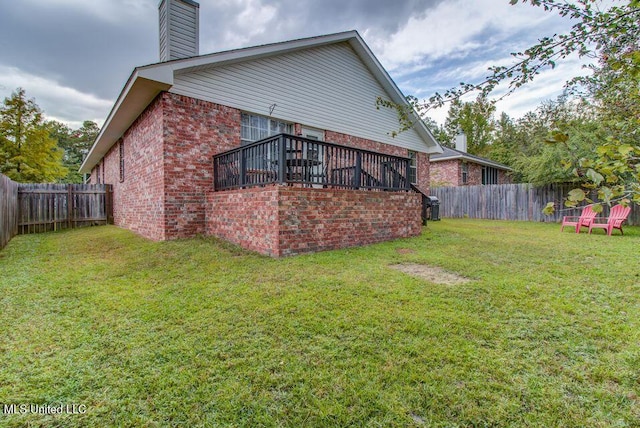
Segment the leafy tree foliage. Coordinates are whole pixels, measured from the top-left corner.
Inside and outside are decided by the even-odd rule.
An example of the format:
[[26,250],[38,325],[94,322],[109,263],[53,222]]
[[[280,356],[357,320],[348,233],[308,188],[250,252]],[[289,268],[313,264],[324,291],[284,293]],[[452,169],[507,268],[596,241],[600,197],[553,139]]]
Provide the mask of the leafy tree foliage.
[[557,12],[560,16],[572,19],[575,23],[569,32],[541,38],[538,43],[522,52],[512,53],[516,63],[509,66],[496,66],[488,69],[492,73],[479,83],[462,83],[457,87],[446,91],[442,94],[436,93],[429,100],[413,103],[420,113],[425,113],[429,110],[459,99],[466,94],[478,91],[482,94],[489,95],[500,83],[507,82],[509,90],[503,97],[511,93],[521,86],[531,81],[545,68],[554,68],[557,62],[574,53],[586,57],[606,50],[610,52],[628,52],[630,46],[636,46],[640,23],[640,0],[618,1],[613,4],[624,3],[620,6],[614,6],[602,11],[594,0],[578,0],[572,3],[565,0],[510,0],[510,4],[527,3],[551,12]]
[[12,179],[19,182],[54,182],[67,175],[67,170],[62,163],[63,152],[58,148],[56,140],[50,136],[49,130],[44,122],[42,112],[33,99],[27,99],[24,89],[18,88],[10,98],[6,98],[0,108],[0,171]]
[[96,123],[92,121],[84,121],[82,127],[74,131],[66,125],[56,121],[51,121],[47,124],[50,130],[50,135],[57,140],[60,148],[64,150],[63,162],[69,173],[62,179],[63,182],[72,183],[83,183],[83,177],[78,171],[85,157],[99,133],[100,129]]
[[[577,79],[574,83],[580,83],[583,89],[582,96],[595,112],[597,127],[600,132],[594,156],[584,156],[567,160],[564,165],[576,176],[585,178],[582,189],[576,189],[565,203],[568,206],[574,206],[583,201],[592,202],[587,196],[590,190],[597,190],[598,198],[607,204],[617,200],[624,204],[631,202],[640,204],[640,54],[636,44],[635,49],[604,54],[598,67],[594,67],[594,75],[588,78]],[[552,141],[559,145],[564,145],[571,134],[554,134]]]
[[[515,165],[522,148],[525,147],[529,139],[525,136],[521,127],[507,114],[503,112],[494,124],[494,136],[487,156],[499,163],[515,168]],[[515,170],[512,174],[512,179],[517,182],[521,182],[525,181],[519,171]]]
[[[543,117],[530,116],[515,128],[503,117],[496,129],[496,145],[487,149],[489,157],[494,156],[517,168],[520,177],[534,182],[563,180],[577,182],[583,187],[572,192],[566,205],[573,206],[587,200],[587,190],[597,190],[599,198],[606,203],[614,201],[640,203],[640,110],[639,84],[640,80],[640,0],[613,0],[604,4],[591,0],[510,0],[510,4],[527,3],[572,20],[573,24],[569,32],[541,38],[536,44],[521,52],[513,53],[515,61],[512,65],[491,67],[488,76],[479,83],[464,83],[441,94],[437,93],[425,102],[410,98],[411,108],[401,108],[379,99],[378,106],[392,107],[398,110],[401,131],[412,127],[416,111],[420,117],[426,115],[430,109],[440,107],[449,102],[455,103],[473,91],[487,97],[501,82],[509,85],[505,96],[531,81],[544,69],[556,67],[556,63],[573,54],[600,61],[590,65],[594,73],[592,77],[575,78],[570,84],[575,89],[578,84],[582,90],[582,106],[591,117],[573,113],[569,120],[554,119],[552,123],[539,123]],[[515,159],[507,154],[505,150],[515,148],[513,140],[521,140],[520,152],[532,154],[525,165],[524,159]],[[540,135],[535,128],[551,130],[551,138],[545,138],[551,145],[540,145]],[[522,141],[520,133],[532,132],[537,137],[530,141]],[[555,207],[550,203],[545,210],[552,211]]]
[[[527,182],[539,185],[554,183],[581,183],[585,180],[571,171],[566,167],[567,159],[593,158],[601,133],[596,120],[589,105],[561,96],[556,101],[543,103],[533,112],[529,112],[522,119],[513,122],[504,114],[496,125],[496,132],[489,156],[493,159],[511,166],[514,170],[513,177],[515,181]],[[565,139],[564,144],[549,144],[549,136],[561,136]]]
[[437,141],[441,144],[449,147],[452,143],[452,138],[448,135],[446,130],[443,126],[439,125],[436,121],[429,117],[425,117],[423,120],[425,124],[432,134]]
[[487,97],[481,94],[474,102],[463,102],[459,100],[453,101],[448,112],[448,116],[445,123],[445,130],[451,142],[459,132],[463,131],[467,137],[467,149],[468,153],[482,156],[488,155],[488,146],[492,139],[492,133],[494,129],[494,124],[493,115],[495,111],[495,107],[494,103],[488,100]]

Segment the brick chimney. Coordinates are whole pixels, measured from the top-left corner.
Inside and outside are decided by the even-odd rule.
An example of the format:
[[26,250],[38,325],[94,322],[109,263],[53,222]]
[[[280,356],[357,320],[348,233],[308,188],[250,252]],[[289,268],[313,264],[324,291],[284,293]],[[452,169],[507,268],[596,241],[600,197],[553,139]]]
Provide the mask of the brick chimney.
[[163,62],[178,59],[191,57],[199,55],[199,4],[191,0],[162,0],[159,6],[159,29],[160,61]]

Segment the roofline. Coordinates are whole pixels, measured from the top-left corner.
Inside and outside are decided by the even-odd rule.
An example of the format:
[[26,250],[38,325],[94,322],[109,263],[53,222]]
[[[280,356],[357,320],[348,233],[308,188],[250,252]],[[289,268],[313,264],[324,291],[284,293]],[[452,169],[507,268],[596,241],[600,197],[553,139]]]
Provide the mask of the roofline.
[[[357,31],[353,30],[343,32],[224,51],[203,55],[141,66],[134,69],[117,99],[92,147],[80,168],[80,173],[89,173],[92,169],[160,92],[169,90],[173,85],[173,77],[176,72],[184,73],[194,69],[216,65],[224,65],[278,54],[282,54],[307,48],[343,42],[348,42],[363,61],[369,70],[382,85],[384,90],[391,96],[391,101],[397,104],[409,105],[404,95],[400,90]],[[425,152],[429,154],[442,153],[442,148],[416,112],[415,130],[425,143]]]
[[450,160],[454,160],[459,159],[466,160],[486,166],[494,167],[503,170],[512,171],[513,169],[505,165],[490,160],[485,158],[479,157],[458,151],[454,149],[448,149],[458,153],[450,156],[443,156],[435,158],[430,158],[430,162],[438,162]]
[[[90,173],[92,168],[104,157],[113,145],[119,139],[160,92],[168,90],[172,85],[172,78],[171,83],[153,78],[145,73],[141,73],[137,67],[130,76],[117,99],[79,170],[80,173]],[[111,144],[107,143],[106,147],[100,144],[106,140],[111,140]],[[137,96],[126,98],[129,94],[135,92]]]

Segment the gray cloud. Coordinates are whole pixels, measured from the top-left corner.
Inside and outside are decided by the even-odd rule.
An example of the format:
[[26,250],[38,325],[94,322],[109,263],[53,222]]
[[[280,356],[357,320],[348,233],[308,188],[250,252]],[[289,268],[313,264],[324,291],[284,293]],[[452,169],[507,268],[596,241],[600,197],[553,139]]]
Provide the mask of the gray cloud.
[[[399,80],[400,88],[405,83],[409,92],[421,93],[430,90],[435,75],[448,68],[452,70],[461,67],[461,63],[504,58],[508,48],[502,44],[512,44],[519,27],[514,25],[505,27],[514,34],[505,37],[499,18],[495,18],[494,9],[511,18],[512,9],[505,13],[506,2],[481,1],[470,3],[468,9],[447,17],[456,24],[439,22],[435,17],[453,1],[435,0],[200,0],[200,45],[202,54],[223,50],[354,29],[358,30]],[[104,119],[134,67],[158,61],[158,0],[38,0],[0,1],[0,97],[8,96],[17,84],[26,88],[28,96],[34,97],[49,116],[76,123],[86,119]],[[455,36],[460,34],[460,30],[467,30],[472,41],[483,39],[496,42],[480,50],[457,43]],[[434,46],[439,56],[436,64],[432,64],[429,51],[422,46]],[[425,63],[423,73],[409,71]],[[461,15],[470,16],[471,22],[460,20]],[[482,31],[475,32],[478,24],[483,24]]]
[[[122,20],[110,21],[82,10],[69,7],[48,7],[41,10],[25,2],[3,2],[0,12],[1,65],[17,67],[24,72],[53,80],[64,86],[72,87],[82,92],[91,93],[100,97],[114,97],[134,65],[156,61],[156,20],[129,16]],[[148,7],[148,14],[155,14],[155,9]]]
[[[307,1],[293,0],[267,1],[221,2],[202,0],[200,9],[201,39],[201,46],[208,48],[206,52],[237,47],[230,44],[235,40],[240,40],[249,45],[274,42],[288,39],[306,37],[354,29],[364,32],[368,30],[373,31],[380,37],[388,36],[399,29],[411,16],[422,15],[429,9],[434,7],[443,0],[357,0],[349,1],[339,0]],[[258,13],[245,22],[237,22],[239,16],[249,8],[259,6],[274,11],[274,15],[260,32],[258,27],[263,23],[265,13]],[[234,23],[245,25],[255,34],[243,37],[243,28],[234,27],[229,24]]]
[[399,0],[395,1],[383,0],[356,0],[352,1],[338,0],[329,0],[313,2],[302,2],[294,0],[288,0],[284,2],[273,2],[273,4],[279,4],[284,16],[290,12],[300,17],[305,26],[315,33],[329,26],[336,28],[354,28],[375,30],[387,35],[396,31],[413,16],[421,16],[443,0]]
[[[158,58],[157,37],[157,1],[151,0],[137,2],[135,13],[131,13],[133,7],[131,0],[111,0],[109,7],[100,4],[97,11],[71,3],[3,2],[0,8],[0,65],[16,67],[29,74],[45,77],[58,83],[103,98],[115,98],[134,66],[156,62]],[[346,2],[342,0],[306,1],[295,0],[255,2],[222,2],[214,0],[201,0],[201,46],[204,53],[239,47],[236,43],[240,41],[244,46],[328,33],[350,29],[370,30],[389,35],[410,18],[437,4],[439,0],[408,0],[391,2],[387,0],[359,0]],[[251,3],[275,9],[275,15],[263,32],[247,35],[231,25]],[[247,27],[251,27],[253,22],[246,22]]]

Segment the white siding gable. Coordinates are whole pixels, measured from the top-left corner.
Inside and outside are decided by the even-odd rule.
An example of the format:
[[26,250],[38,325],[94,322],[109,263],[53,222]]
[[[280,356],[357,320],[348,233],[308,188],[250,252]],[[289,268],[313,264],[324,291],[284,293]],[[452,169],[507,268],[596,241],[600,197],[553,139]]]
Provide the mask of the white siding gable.
[[342,42],[258,59],[182,72],[176,72],[171,92],[228,106],[252,113],[269,116],[270,106],[276,105],[271,116],[278,119],[374,140],[422,152],[429,150],[425,141],[412,129],[393,138],[389,134],[398,129],[399,123],[395,110],[383,108],[376,110],[376,97],[390,98],[381,85],[374,77],[347,42]]

